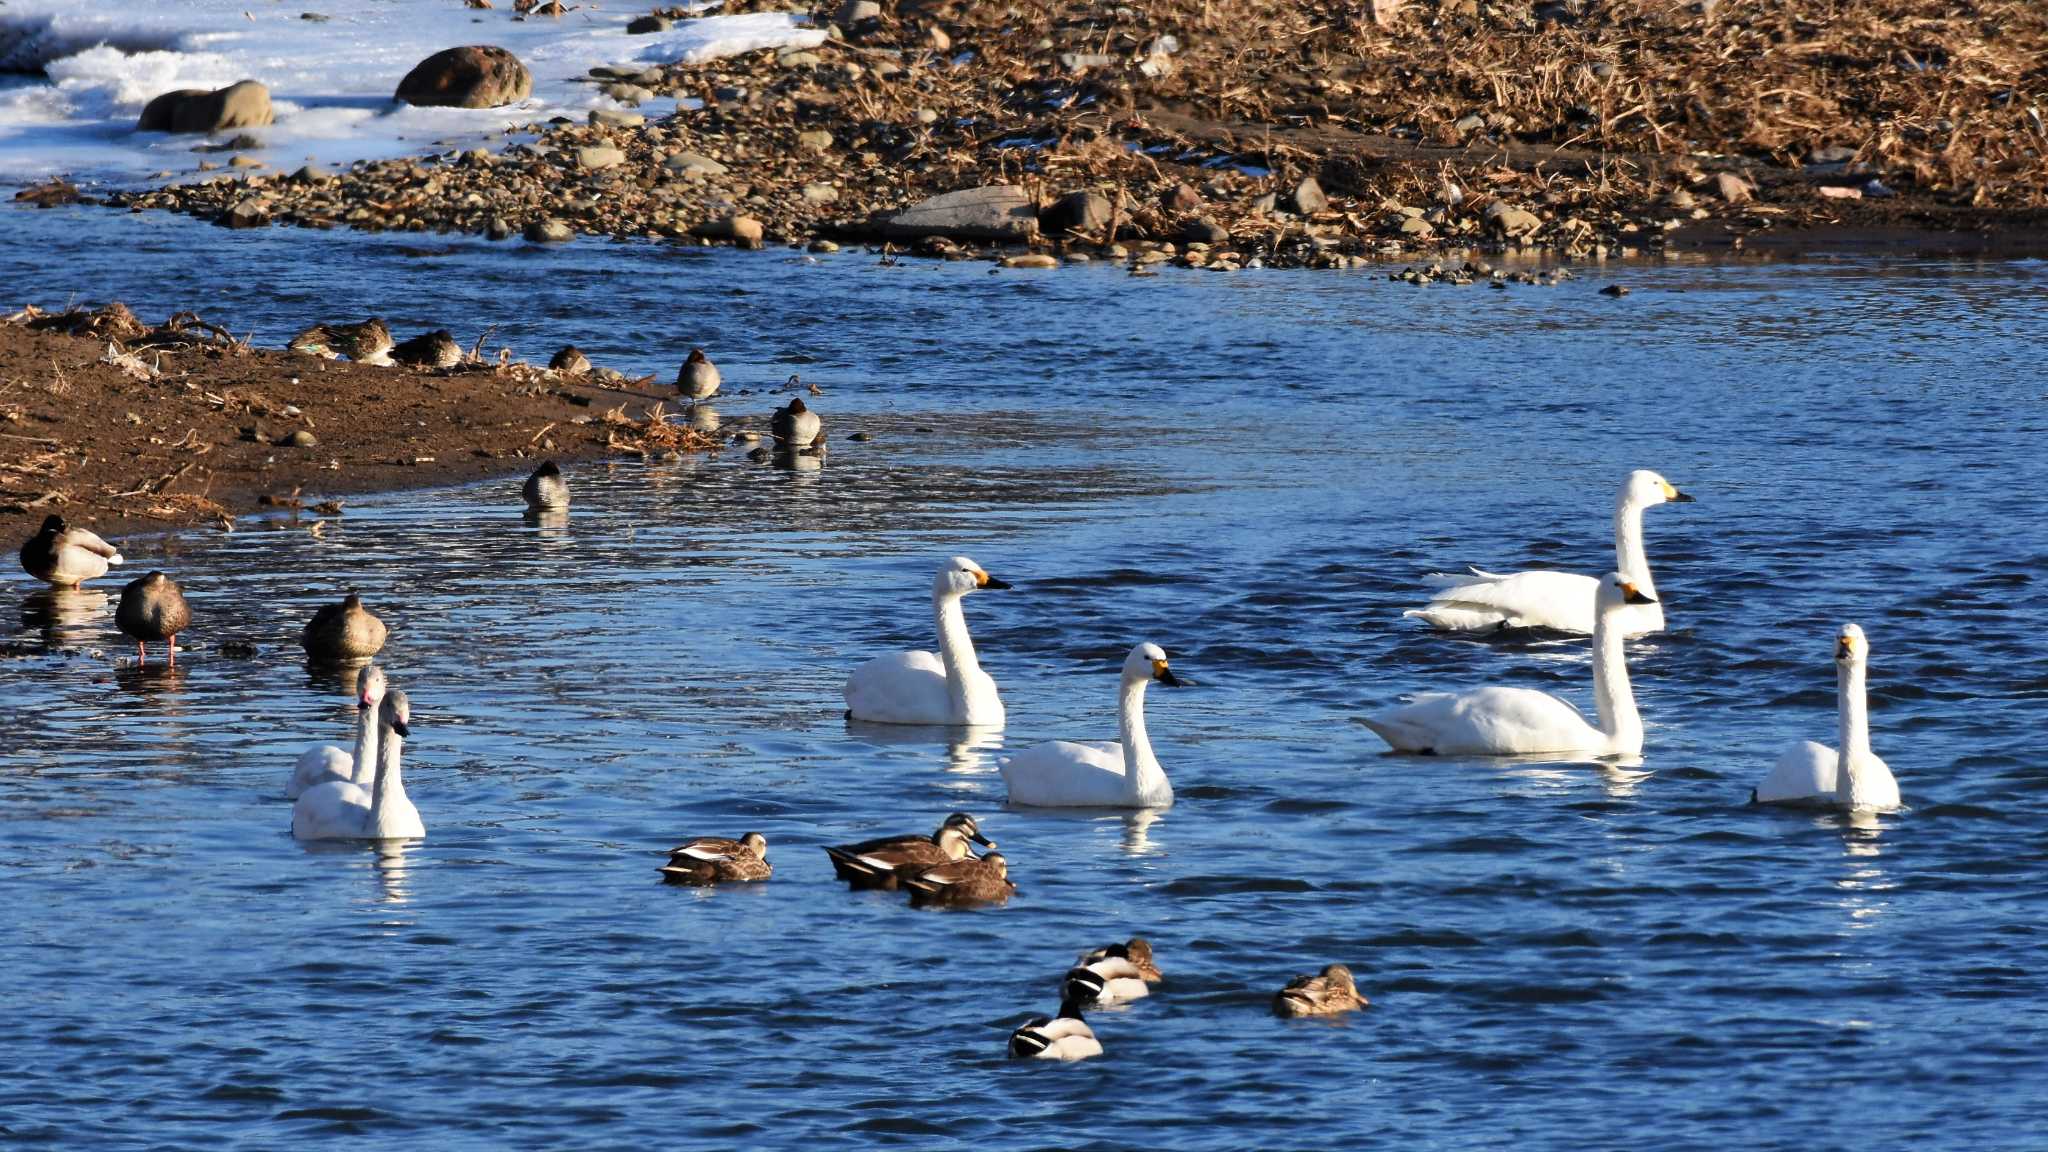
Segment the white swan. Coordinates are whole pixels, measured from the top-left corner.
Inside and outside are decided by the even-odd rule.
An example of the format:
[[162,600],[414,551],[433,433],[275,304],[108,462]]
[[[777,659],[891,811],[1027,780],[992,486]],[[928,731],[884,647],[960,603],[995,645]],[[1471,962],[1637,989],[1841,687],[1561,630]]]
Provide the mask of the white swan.
[[[1585,635],[1594,632],[1593,594],[1598,581],[1593,577],[1572,573],[1538,570],[1499,575],[1474,568],[1469,575],[1430,574],[1425,580],[1440,587],[1426,608],[1404,611],[1404,616],[1421,618],[1438,629],[1457,631],[1490,631],[1502,628],[1543,628]],[[1694,497],[1681,492],[1654,471],[1638,470],[1628,475],[1617,498],[1614,514],[1617,571],[1654,602],[1656,593],[1643,547],[1642,514],[1646,508],[1669,501],[1692,502]],[[1637,636],[1664,630],[1662,604],[1652,603],[1629,607],[1622,616],[1625,636]]]
[[1011,803],[1030,806],[1075,807],[1162,808],[1174,802],[1171,784],[1155,757],[1146,730],[1142,705],[1147,684],[1154,680],[1173,688],[1193,683],[1175,676],[1161,647],[1144,642],[1133,649],[1123,664],[1119,700],[1120,741],[1088,744],[1061,740],[1035,745],[999,762]]
[[1752,802],[1843,808],[1850,810],[1882,810],[1900,807],[1900,794],[1892,771],[1870,748],[1866,686],[1868,645],[1861,628],[1852,623],[1841,626],[1836,645],[1838,692],[1838,751],[1812,741],[1799,741],[1782,754],[1762,785],[1753,792]]
[[371,664],[361,672],[358,681],[358,731],[353,754],[331,744],[309,749],[299,757],[288,781],[285,798],[295,800],[310,788],[331,781],[350,781],[361,787],[369,786],[374,769],[379,723],[378,709],[387,689],[386,676],[380,667]]
[[961,601],[966,594],[980,589],[1009,589],[967,557],[952,557],[937,572],[931,592],[941,654],[919,651],[893,653],[872,659],[853,670],[844,689],[848,719],[878,723],[1001,727],[1006,717],[994,680],[981,670],[964,619]]
[[404,691],[392,691],[385,696],[379,708],[381,732],[377,767],[371,788],[367,791],[350,781],[328,781],[304,793],[293,806],[292,835],[301,840],[330,839],[364,840],[422,838],[426,832],[418,812],[405,792],[402,780],[401,759],[404,740],[409,734],[409,702]]
[[1590,725],[1574,706],[1551,694],[1531,689],[1490,687],[1459,693],[1419,694],[1413,702],[1364,718],[1363,722],[1399,752],[1453,755],[1511,755],[1553,753],[1588,753],[1599,756],[1640,754],[1644,733],[1628,680],[1620,618],[1625,605],[1652,603],[1650,598],[1615,572],[1598,581],[1594,634],[1594,690],[1599,726]]

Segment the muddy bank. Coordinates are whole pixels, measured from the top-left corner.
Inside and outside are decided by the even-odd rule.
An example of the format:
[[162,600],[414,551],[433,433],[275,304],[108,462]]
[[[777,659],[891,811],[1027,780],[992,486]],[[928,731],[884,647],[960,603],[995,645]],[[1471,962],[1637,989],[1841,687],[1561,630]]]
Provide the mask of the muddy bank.
[[[0,324],[0,537],[11,550],[51,512],[106,535],[197,524],[231,527],[235,517],[261,511],[302,509],[307,516],[344,514],[348,494],[524,475],[545,457],[564,461],[716,446],[667,425],[657,430],[645,418],[672,390],[641,380],[608,386],[495,357],[431,372],[244,347],[223,330],[189,319],[151,328],[116,305],[100,312],[48,317],[25,311]],[[518,501],[516,485],[507,484],[507,501]]]
[[[115,205],[183,211],[236,226],[291,225],[561,238],[575,233],[713,243],[883,241],[936,254],[1001,251],[1200,263],[1331,266],[1449,251],[1536,248],[1589,258],[1659,251],[1675,230],[1708,247],[1799,229],[1995,234],[2002,250],[2024,250],[2048,240],[2048,7],[2015,3],[1957,7],[1920,0],[1756,5],[1662,0],[1259,4],[1196,0],[1015,6],[858,0],[813,11],[832,36],[825,45],[689,65],[600,69],[588,79],[617,105],[586,122],[517,125],[504,147],[288,175],[227,167],[210,181],[112,197]],[[479,9],[478,39],[488,42],[492,21],[548,18],[546,5]],[[975,188],[1004,190],[906,220],[928,198]],[[634,110],[666,95],[690,105],[656,117]]]

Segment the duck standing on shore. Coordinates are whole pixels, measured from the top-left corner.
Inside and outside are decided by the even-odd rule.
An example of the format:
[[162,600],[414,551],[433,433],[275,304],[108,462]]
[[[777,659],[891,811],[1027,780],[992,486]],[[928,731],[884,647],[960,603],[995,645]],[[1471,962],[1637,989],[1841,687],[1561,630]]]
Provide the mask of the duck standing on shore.
[[391,359],[398,364],[411,367],[434,369],[452,368],[463,360],[463,349],[448,330],[442,329],[422,334],[397,345],[391,350]]
[[528,508],[532,510],[551,510],[567,508],[570,498],[569,489],[555,461],[545,461],[529,475],[523,487],[523,497]]
[[301,643],[308,656],[316,660],[343,662],[371,658],[384,648],[388,633],[386,626],[379,618],[363,607],[359,594],[351,591],[340,604],[322,606],[302,630]]
[[189,607],[179,586],[162,572],[154,571],[128,583],[124,588],[115,614],[116,624],[120,631],[138,642],[138,664],[146,666],[146,643],[153,640],[167,644],[169,666],[175,668],[175,635],[189,625],[191,617]]
[[54,514],[46,517],[39,531],[22,546],[19,556],[23,567],[34,578],[59,587],[75,587],[84,581],[104,576],[109,566],[120,566],[125,560],[115,548],[90,530],[69,527],[62,517]]
[[693,348],[680,368],[676,381],[678,392],[683,398],[695,401],[705,400],[715,395],[719,390],[721,383],[720,373],[701,348]]

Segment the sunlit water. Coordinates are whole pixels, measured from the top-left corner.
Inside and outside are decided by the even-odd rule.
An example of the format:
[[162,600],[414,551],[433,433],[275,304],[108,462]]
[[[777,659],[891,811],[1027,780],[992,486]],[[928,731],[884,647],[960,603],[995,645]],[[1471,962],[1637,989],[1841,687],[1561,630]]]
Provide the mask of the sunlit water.
[[[1632,267],[1626,300],[1596,296],[1597,277],[1551,289],[1417,289],[1368,275],[1039,273],[582,243],[562,249],[214,229],[168,218],[10,212],[0,266],[20,302],[125,299],[148,317],[189,306],[273,345],[310,320],[385,314],[400,329],[485,327],[532,357],[573,340],[603,363],[666,374],[693,343],[713,350],[735,391],[803,373],[836,438],[825,470],[795,475],[724,456],[570,469],[577,499],[565,524],[526,524],[512,482],[354,502],[319,538],[291,526],[129,541],[130,571],[173,570],[197,616],[177,676],[135,670],[102,605],[52,605],[15,574],[9,623],[54,650],[0,663],[9,741],[1,754],[0,1133],[57,1147],[410,1143],[451,1149],[976,1143],[992,1147],[2041,1147],[2048,788],[2041,738],[2048,694],[2042,264]],[[1605,570],[1613,489],[1636,466],[1657,467],[1700,501],[1648,513],[1649,548],[1674,631],[1630,649],[1649,745],[1640,767],[1391,758],[1354,717],[1409,690],[1496,682],[1548,687],[1591,707],[1583,642],[1447,639],[1400,618],[1426,571],[1469,563]],[[394,626],[383,661],[414,701],[406,780],[431,836],[384,851],[296,845],[278,792],[299,749],[350,736],[346,689],[298,661],[298,624],[352,586]],[[970,598],[967,618],[1010,707],[1001,737],[848,729],[838,688],[865,655],[930,643],[929,573],[958,551],[1019,586]],[[1180,800],[1146,817],[1005,810],[995,757],[1044,737],[1112,737],[1116,665],[1137,640],[1158,641],[1199,687],[1151,692],[1151,729]],[[1864,823],[1747,807],[1748,792],[1787,742],[1833,736],[1832,631],[1852,618],[1871,634],[1874,738],[1911,807]],[[979,813],[1023,888],[1009,908],[935,914],[836,886],[818,845],[929,827],[954,808]],[[1007,1030],[1054,1005],[1056,978],[1079,950],[1136,932],[1154,940],[1169,980],[1151,1000],[1094,1016],[1107,1056],[1072,1068],[1006,1062]],[[661,886],[659,852],[686,835],[767,835],[774,880],[709,893]],[[1343,1023],[1275,1021],[1267,1003],[1286,978],[1344,960],[1375,1005]],[[727,415],[759,417],[773,399],[732,397]]]

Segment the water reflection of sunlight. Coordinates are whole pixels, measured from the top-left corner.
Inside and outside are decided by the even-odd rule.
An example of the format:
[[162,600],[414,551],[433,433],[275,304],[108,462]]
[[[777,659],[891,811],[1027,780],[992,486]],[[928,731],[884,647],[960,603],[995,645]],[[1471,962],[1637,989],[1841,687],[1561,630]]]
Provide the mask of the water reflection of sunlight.
[[1838,828],[1842,835],[1846,870],[1835,886],[1844,894],[1839,904],[1849,911],[1852,928],[1870,927],[1880,915],[1889,910],[1891,900],[1881,895],[1897,886],[1878,862],[1882,854],[1881,838],[1884,827],[1876,814],[1865,810],[1846,813],[1830,813],[1821,820]]
[[1163,811],[1156,809],[1142,809],[1122,815],[1123,831],[1120,845],[1125,854],[1132,856],[1158,855],[1165,853],[1164,845],[1154,840],[1149,833],[1149,829],[1163,818]]
[[412,840],[388,840],[374,842],[372,868],[379,886],[381,903],[404,906],[411,902],[412,894],[408,856],[419,848],[419,842]]
[[568,542],[569,509],[565,508],[548,508],[544,509],[529,509],[524,512],[523,519],[526,526],[537,529],[537,538],[552,547]]

